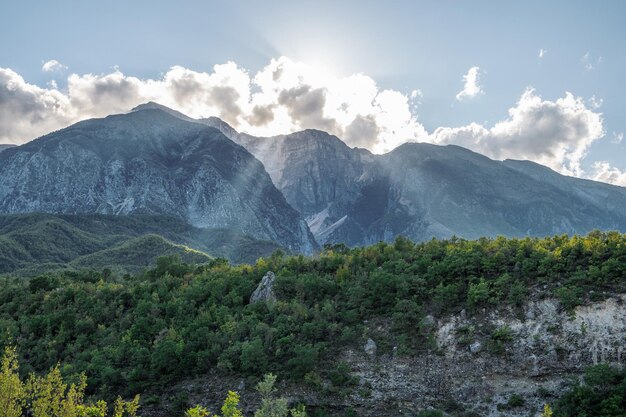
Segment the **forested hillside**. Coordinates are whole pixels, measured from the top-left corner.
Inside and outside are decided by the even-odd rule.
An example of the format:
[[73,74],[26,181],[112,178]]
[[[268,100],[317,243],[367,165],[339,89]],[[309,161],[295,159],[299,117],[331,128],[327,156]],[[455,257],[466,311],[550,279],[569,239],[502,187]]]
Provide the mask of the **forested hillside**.
[[260,241],[240,234],[233,230],[196,228],[175,217],[155,215],[114,216],[110,215],[58,215],[35,213],[31,214],[0,215],[0,275],[9,273],[19,276],[35,276],[46,271],[93,269],[100,271],[107,268],[120,273],[137,273],[148,267],[153,267],[158,257],[176,254],[184,261],[190,263],[203,263],[214,257],[224,257],[234,263],[253,262],[260,257],[270,254],[279,247],[272,242]]
[[[274,372],[284,379],[338,397],[366,389],[353,374],[350,364],[337,360],[345,350],[360,349],[369,337],[377,340],[379,355],[391,354],[403,357],[438,355],[437,320],[460,313],[476,317],[504,309],[521,312],[525,303],[557,298],[561,309],[571,315],[577,306],[601,301],[626,290],[626,234],[594,232],[585,237],[558,236],[542,239],[433,240],[419,245],[399,237],[394,243],[354,249],[341,245],[327,248],[317,257],[286,256],[280,251],[251,265],[231,265],[219,258],[200,266],[184,263],[177,256],[160,258],[155,268],[134,276],[85,271],[44,274],[29,280],[1,277],[0,294],[0,330],[2,345],[15,345],[20,353],[23,373],[45,371],[60,362],[63,375],[86,373],[89,383],[88,393],[109,399],[119,394],[126,397],[144,393],[154,407],[174,407],[159,394],[185,379],[216,375],[254,380],[266,372]],[[484,337],[489,355],[505,355],[516,334],[510,328],[489,326],[475,330],[471,337]],[[277,273],[272,289],[277,301],[250,303],[250,296],[268,270]]]

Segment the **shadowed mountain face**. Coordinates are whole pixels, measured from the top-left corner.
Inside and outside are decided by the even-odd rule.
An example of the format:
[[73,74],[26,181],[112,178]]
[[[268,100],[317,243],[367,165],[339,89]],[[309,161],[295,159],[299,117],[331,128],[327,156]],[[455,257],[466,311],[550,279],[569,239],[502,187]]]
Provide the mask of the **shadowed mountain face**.
[[364,150],[350,148],[334,136],[311,130],[278,137],[260,138],[238,133],[219,119],[203,119],[246,148],[264,163],[268,172],[289,203],[306,216],[310,228],[319,243],[345,243],[349,245],[363,245],[392,240],[399,234],[418,240],[456,236],[467,238],[502,235],[509,236],[541,236],[565,233],[585,233],[594,229],[626,231],[626,188],[563,176],[541,165],[524,161],[495,161],[461,147],[411,143],[399,147],[386,155],[373,155]]
[[0,144],[0,152],[2,152],[4,150],[9,149],[13,147],[15,147],[15,145],[9,144]]
[[275,242],[291,251],[311,253],[317,245],[304,221],[272,183],[262,164],[243,148],[235,144],[217,130],[188,120],[153,106],[121,115],[81,122],[18,147],[5,150],[0,155],[0,213],[40,212],[73,214],[92,213],[121,215],[142,213],[171,215],[183,219],[194,227],[230,229],[257,239]]

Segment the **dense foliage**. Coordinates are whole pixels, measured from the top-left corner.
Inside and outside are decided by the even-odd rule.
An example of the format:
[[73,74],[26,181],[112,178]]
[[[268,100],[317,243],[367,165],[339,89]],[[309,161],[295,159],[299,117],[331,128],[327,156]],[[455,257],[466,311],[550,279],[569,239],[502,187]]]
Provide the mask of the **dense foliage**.
[[561,397],[555,406],[554,417],[577,417],[581,416],[590,417],[598,416],[605,417],[626,417],[626,371],[617,369],[603,364],[589,368],[586,372],[583,381]]
[[103,417],[109,415],[113,417],[136,417],[139,406],[139,395],[130,401],[125,401],[119,396],[115,401],[110,414],[109,407],[105,401],[85,401],[86,378],[83,373],[77,377],[75,382],[68,382],[64,380],[58,366],[53,367],[48,373],[42,375],[30,374],[25,381],[20,378],[18,362],[14,348],[6,348],[0,362],[0,416],[5,417]]
[[[174,257],[160,259],[156,268],[135,276],[120,277],[110,273],[85,272],[43,275],[28,281],[0,277],[0,343],[17,346],[23,357],[24,371],[45,371],[60,362],[64,376],[85,372],[91,383],[88,391],[108,398],[112,394],[132,395],[215,369],[221,372],[255,377],[269,371],[317,385],[324,379],[338,390],[353,383],[346,365],[326,362],[341,347],[362,342],[372,330],[363,322],[386,319],[401,353],[408,354],[432,347],[429,314],[438,315],[491,305],[521,306],[529,296],[558,296],[569,309],[585,301],[585,297],[601,298],[610,291],[623,291],[626,277],[626,234],[594,232],[585,237],[560,236],[542,239],[435,240],[417,245],[401,237],[393,243],[355,249],[340,246],[328,247],[317,257],[285,256],[279,252],[252,265],[232,266],[220,258],[202,266],[187,265]],[[275,271],[278,302],[249,304],[249,297],[267,270]],[[507,329],[493,329],[494,350],[507,341]]]

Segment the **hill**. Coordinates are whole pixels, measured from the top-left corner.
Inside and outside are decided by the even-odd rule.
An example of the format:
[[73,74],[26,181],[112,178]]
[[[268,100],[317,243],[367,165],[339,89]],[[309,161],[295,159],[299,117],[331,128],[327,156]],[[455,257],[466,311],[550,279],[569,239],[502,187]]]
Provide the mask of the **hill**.
[[[536,416],[544,403],[560,404],[558,398],[576,385],[588,366],[605,364],[594,371],[602,390],[620,392],[618,373],[608,367],[622,365],[621,347],[626,336],[626,234],[593,232],[587,236],[513,239],[437,240],[416,244],[404,238],[363,248],[329,247],[316,257],[274,255],[251,265],[232,266],[218,260],[195,266],[170,258],[161,258],[154,268],[132,276],[86,271],[49,274],[28,280],[2,278],[0,288],[0,348],[8,343],[17,345],[24,373],[46,371],[59,362],[67,375],[85,371],[92,393],[111,399],[120,394],[129,397],[142,393],[142,414],[147,417],[179,416],[185,408],[199,402],[215,411],[229,389],[238,389],[248,410],[259,404],[253,388],[259,377],[269,371],[281,376],[280,392],[293,402],[305,402],[312,415],[413,416],[424,410],[438,409],[450,416]],[[262,280],[275,296],[259,301],[251,297]]]
[[177,254],[186,262],[199,263],[209,261],[209,255],[226,258],[233,262],[253,262],[259,257],[268,255],[280,247],[270,242],[260,241],[229,230],[195,228],[176,218],[166,216],[146,215],[115,216],[109,215],[56,215],[36,213],[15,215],[0,215],[0,273],[12,273],[17,275],[32,276],[46,271],[62,269],[109,269],[126,272],[137,272],[153,264],[159,256]]

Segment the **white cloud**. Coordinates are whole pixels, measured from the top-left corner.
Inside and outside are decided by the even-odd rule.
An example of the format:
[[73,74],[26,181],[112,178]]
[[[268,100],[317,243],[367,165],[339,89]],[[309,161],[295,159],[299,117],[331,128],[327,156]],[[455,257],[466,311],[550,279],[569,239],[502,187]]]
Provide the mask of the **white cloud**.
[[496,159],[528,159],[548,166],[562,173],[579,176],[584,174],[580,164],[592,143],[604,135],[602,116],[585,107],[584,100],[569,93],[555,101],[544,100],[532,89],[527,89],[522,95],[516,106],[509,109],[509,117],[490,128],[474,123],[468,126],[457,128],[440,128],[434,131],[429,138],[431,142],[441,144],[458,144]]
[[47,72],[52,72],[67,69],[67,66],[66,66],[62,64],[58,61],[53,59],[43,63],[42,67],[42,71]]
[[0,68],[0,143],[23,143],[37,136],[59,128],[77,120],[78,116],[72,106],[68,97],[55,89],[46,89],[26,83],[20,75],[9,69]]
[[614,131],[612,135],[612,140],[610,141],[614,144],[621,144],[621,141],[622,143],[624,137],[624,133],[622,132],[616,132]]
[[592,179],[616,185],[626,186],[626,172],[619,169],[611,166],[608,162],[600,161],[593,164],[594,171]]
[[548,51],[545,49],[541,48],[540,50],[539,48],[538,54],[538,58],[541,59],[546,55]]
[[457,100],[461,101],[467,98],[471,98],[484,93],[479,83],[480,79],[480,69],[477,65],[469,69],[466,75],[463,76],[464,86],[463,90],[459,92],[456,96]]
[[[273,60],[256,74],[251,74],[232,62],[214,66],[212,72],[200,72],[177,66],[173,67],[158,79],[142,79],[126,75],[117,69],[108,74],[71,74],[67,80],[67,90],[61,91],[52,83],[46,89],[26,83],[20,75],[9,69],[0,69],[0,142],[22,143],[82,119],[123,112],[141,103],[155,101],[194,117],[219,116],[239,130],[253,134],[270,136],[310,128],[324,129],[344,139],[349,145],[367,148],[380,154],[408,141],[423,141],[432,143],[461,145],[496,159],[512,158],[533,160],[566,174],[585,175],[580,165],[591,144],[604,135],[602,116],[580,98],[568,93],[554,101],[544,100],[532,89],[525,91],[506,119],[491,126],[475,123],[460,127],[442,127],[429,134],[418,121],[416,104],[422,98],[419,89],[406,94],[397,91],[380,89],[373,79],[363,74],[355,74],[345,77],[334,77],[298,62],[282,57]],[[477,95],[479,69],[466,75],[466,83]]]
[[586,71],[591,71],[595,69],[601,64],[603,60],[602,56],[599,56],[599,57],[595,59],[591,56],[590,52],[586,52],[581,58],[580,60],[583,66]]
[[592,95],[588,100],[588,102],[591,108],[595,110],[599,109],[603,104],[603,100],[602,98],[598,98],[594,95]]

